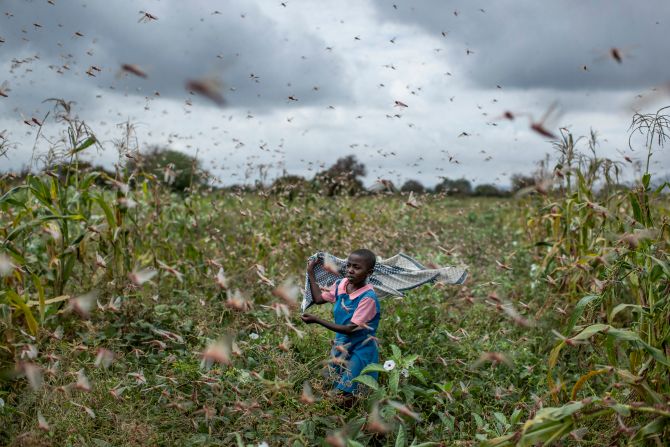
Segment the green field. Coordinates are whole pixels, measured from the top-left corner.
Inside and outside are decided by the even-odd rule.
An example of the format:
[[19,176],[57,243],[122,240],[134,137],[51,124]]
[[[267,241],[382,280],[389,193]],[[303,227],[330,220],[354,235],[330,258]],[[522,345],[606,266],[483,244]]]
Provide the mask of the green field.
[[[0,408],[2,445],[106,446],[111,445],[359,446],[364,445],[662,445],[670,438],[670,285],[668,184],[655,185],[647,172],[631,187],[615,183],[620,165],[594,155],[576,157],[572,135],[555,144],[560,156],[552,172],[508,198],[453,197],[446,192],[413,196],[397,193],[324,195],[302,183],[244,193],[200,184],[181,194],[140,166],[111,174],[80,167],[78,154],[95,143],[95,138],[71,126],[72,147],[58,170],[0,178]],[[393,359],[395,368],[369,365],[380,372],[379,381],[362,375],[364,394],[350,409],[329,392],[332,384],[323,377],[333,335],[320,326],[302,324],[299,308],[307,258],[317,250],[343,257],[362,246],[385,258],[403,251],[429,266],[466,265],[470,274],[465,286],[424,285],[401,297],[384,298],[379,332],[380,364]],[[328,304],[313,311],[327,319],[331,311]],[[346,193],[351,186],[333,183],[329,189]]]
[[[58,179],[44,175],[29,178],[12,189],[5,185],[1,203],[4,264],[2,291],[2,443],[13,445],[343,445],[508,445],[560,439],[578,445],[624,444],[631,439],[654,444],[668,434],[668,312],[667,203],[652,191],[616,192],[601,210],[587,189],[559,197],[534,195],[507,199],[479,199],[429,195],[421,197],[419,209],[405,205],[406,196],[394,195],[325,198],[312,194],[292,196],[205,191],[183,198],[148,180],[126,191],[125,185],[95,186],[93,173]],[[302,324],[298,307],[273,295],[276,288],[302,288],[306,258],[319,249],[341,256],[358,247],[369,247],[384,258],[402,251],[425,263],[468,266],[470,277],[464,286],[423,286],[399,298],[384,298],[379,332],[380,360],[395,359],[396,369],[381,373],[379,383],[368,383],[369,393],[350,409],[341,409],[321,374],[333,335],[323,328]],[[231,357],[206,365],[201,353],[217,339]],[[149,271],[158,272],[148,281],[136,278]],[[329,304],[314,311],[330,317]],[[226,289],[216,279],[221,267]],[[314,400],[302,390],[310,385]]]

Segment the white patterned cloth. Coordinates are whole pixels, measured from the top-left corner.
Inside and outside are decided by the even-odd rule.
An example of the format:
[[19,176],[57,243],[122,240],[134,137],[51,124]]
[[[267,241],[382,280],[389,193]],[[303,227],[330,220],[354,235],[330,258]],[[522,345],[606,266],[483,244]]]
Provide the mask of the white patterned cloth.
[[[449,266],[436,269],[432,269],[425,267],[417,261],[402,253],[387,259],[377,259],[373,274],[369,277],[368,282],[373,285],[376,294],[380,298],[390,295],[397,296],[405,296],[402,292],[429,283],[441,282],[458,285],[464,283],[468,274],[466,268]],[[317,257],[323,261],[314,267],[314,272],[317,283],[321,287],[329,287],[339,279],[344,277],[347,259],[338,258],[328,253],[318,252],[309,257],[308,264]],[[302,306],[303,313],[313,302],[308,276],[306,272],[305,279],[305,288]],[[331,265],[337,273],[326,270],[324,263]]]

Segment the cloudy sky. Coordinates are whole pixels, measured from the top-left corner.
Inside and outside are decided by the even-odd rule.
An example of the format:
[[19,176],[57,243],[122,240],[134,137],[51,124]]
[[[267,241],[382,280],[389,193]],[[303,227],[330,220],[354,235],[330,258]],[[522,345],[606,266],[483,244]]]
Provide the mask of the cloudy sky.
[[[0,94],[0,133],[10,151],[0,162],[0,170],[19,169],[57,145],[65,127],[48,116],[41,133],[23,121],[42,120],[53,105],[47,97],[74,101],[73,112],[87,123],[102,143],[102,149],[88,149],[89,160],[110,167],[119,160],[117,144],[123,134],[122,123],[133,123],[138,150],[159,144],[197,156],[225,184],[255,181],[263,164],[270,180],[285,171],[309,178],[341,157],[353,153],[368,167],[367,185],[382,177],[400,184],[411,177],[431,187],[443,176],[506,186],[512,173],[529,173],[546,154],[554,154],[551,139],[531,130],[530,122],[538,122],[555,135],[564,126],[576,136],[599,132],[598,153],[631,166],[623,157],[643,161],[647,156],[636,137],[628,149],[629,126],[634,109],[649,113],[670,103],[670,41],[670,2],[664,0],[471,1],[329,0],[124,1],[0,0]],[[218,83],[223,105],[186,88],[187,81]],[[665,177],[670,171],[670,146],[653,154],[652,172]],[[130,63],[146,73],[146,79],[120,69]],[[502,118],[507,110],[517,117],[512,121]],[[545,117],[552,104],[557,106]]]

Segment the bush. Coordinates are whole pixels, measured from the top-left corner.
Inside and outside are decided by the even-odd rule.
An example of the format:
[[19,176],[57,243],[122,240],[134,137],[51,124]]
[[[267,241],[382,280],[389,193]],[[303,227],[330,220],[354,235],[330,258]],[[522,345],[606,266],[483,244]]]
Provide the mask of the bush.
[[323,194],[330,197],[343,194],[354,195],[358,194],[365,190],[362,181],[358,178],[366,175],[366,169],[364,164],[358,161],[354,155],[347,155],[349,156],[339,158],[330,168],[317,174],[313,181],[314,186]]
[[295,195],[301,194],[310,189],[310,183],[303,177],[295,175],[285,175],[276,179],[275,179],[269,189],[270,193],[286,197],[290,202],[297,196]]
[[463,178],[456,180],[445,178],[440,183],[436,185],[434,189],[436,193],[445,193],[451,196],[468,196],[472,194],[472,187],[470,183],[467,179]]
[[489,184],[482,184],[476,186],[474,190],[474,196],[500,197],[503,197],[507,195],[506,191],[498,189],[495,185]]
[[193,188],[206,183],[206,180],[209,174],[200,168],[200,163],[196,158],[184,153],[175,150],[152,146],[147,154],[142,154],[137,162],[133,160],[130,161],[128,167],[131,171],[138,171],[135,178],[140,178],[149,174],[166,183],[175,191],[179,192],[183,192],[188,188]]
[[426,190],[422,183],[418,182],[420,181],[409,179],[411,180],[408,180],[403,184],[401,188],[401,192],[405,192],[424,193],[426,192]]

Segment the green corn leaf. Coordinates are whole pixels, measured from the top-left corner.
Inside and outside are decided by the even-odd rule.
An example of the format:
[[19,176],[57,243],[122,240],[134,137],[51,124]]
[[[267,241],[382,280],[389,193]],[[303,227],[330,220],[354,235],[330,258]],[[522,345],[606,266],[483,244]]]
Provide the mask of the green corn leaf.
[[96,201],[101,208],[107,220],[107,222],[112,232],[116,230],[117,226],[115,217],[113,212],[108,203],[107,203],[102,195],[97,195],[94,200]]
[[622,311],[628,308],[635,312],[639,312],[644,314],[648,313],[647,309],[639,305],[633,304],[627,304],[623,303],[625,304],[620,304],[614,307],[610,313],[607,320],[611,323],[614,319],[617,314]]
[[645,220],[643,216],[640,204],[637,197],[636,197],[634,193],[630,192],[632,193],[629,193],[629,199],[632,207],[635,220],[639,222],[644,222]]
[[89,136],[89,137],[77,146],[70,151],[71,156],[72,155],[82,151],[94,144],[98,140],[93,136]]
[[627,341],[646,351],[657,361],[667,366],[670,366],[670,360],[664,355],[662,351],[646,343],[635,333],[631,331],[615,328],[609,325],[603,324],[594,324],[584,329],[583,331],[572,338],[574,340],[585,340],[598,333],[603,333],[620,341]]
[[566,333],[570,334],[579,319],[583,314],[587,306],[591,303],[595,301],[599,301],[601,297],[600,295],[589,295],[582,297],[576,305],[570,317]]
[[647,173],[643,175],[642,179],[642,183],[645,188],[646,189],[650,188],[649,187],[651,175]]
[[24,316],[29,330],[32,335],[36,335],[38,331],[39,326],[32,313],[29,307],[22,297],[12,290],[8,290],[7,295],[11,304],[20,309]]
[[38,276],[34,274],[31,274],[33,281],[38,293],[40,320],[43,324],[45,313],[46,307],[44,290],[42,286],[41,282]]
[[663,261],[655,257],[650,255],[645,255],[647,256],[662,269],[667,279],[670,279],[670,263],[666,262]]
[[[540,409],[532,420],[526,422],[523,428],[535,426],[548,421],[559,421],[569,416],[582,409],[586,405],[580,401],[567,404],[561,407],[547,407]],[[599,400],[600,399],[594,399],[594,401]]]
[[88,190],[92,183],[100,176],[100,172],[91,172],[85,176],[80,185],[81,190]]
[[655,195],[657,195],[661,193],[663,189],[667,188],[666,187],[670,189],[670,184],[669,182],[665,182],[657,188],[654,192]]
[[[29,185],[24,184],[13,187],[9,190],[1,197],[0,198],[0,204],[4,203],[16,192],[24,189],[28,189]],[[24,203],[21,205],[25,207]]]
[[600,332],[607,329],[612,327],[606,324],[594,324],[584,329],[578,334],[570,338],[574,340],[585,340]]
[[403,424],[399,424],[398,432],[396,438],[395,447],[405,447],[406,445],[406,430]]
[[637,443],[645,439],[656,436],[660,438],[664,431],[666,427],[667,423],[667,418],[659,417],[642,427],[630,440],[630,443],[633,444]]

